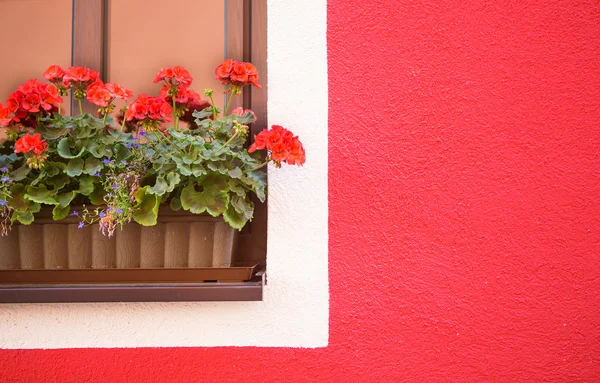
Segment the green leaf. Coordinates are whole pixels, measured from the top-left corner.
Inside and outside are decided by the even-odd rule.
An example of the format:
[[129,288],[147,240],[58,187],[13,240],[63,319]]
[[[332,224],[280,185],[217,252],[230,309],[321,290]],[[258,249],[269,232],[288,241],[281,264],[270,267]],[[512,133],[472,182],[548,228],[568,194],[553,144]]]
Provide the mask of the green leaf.
[[69,213],[70,209],[70,205],[63,206],[59,205],[56,205],[53,210],[53,219],[56,221],[61,220],[67,217]]
[[90,175],[94,175],[100,171],[103,167],[103,166],[102,162],[98,159],[94,157],[88,157],[85,161],[85,165],[83,171],[83,173]]
[[138,189],[135,196],[137,203],[134,207],[133,218],[138,224],[145,226],[151,226],[156,225],[157,221],[159,204],[160,202],[160,197],[156,195],[147,193],[148,186]]
[[95,205],[100,205],[105,203],[104,199],[105,193],[104,186],[100,183],[96,183],[98,184],[94,184],[94,188],[93,192],[89,194],[89,198],[91,203]]
[[69,137],[63,137],[59,142],[57,147],[57,151],[58,153],[62,158],[69,159],[80,157],[85,151],[84,147],[81,148],[77,154],[72,154],[70,146],[70,142]]
[[169,193],[173,191],[175,187],[179,184],[180,180],[180,175],[175,172],[171,172],[166,177],[162,175],[158,176],[156,182],[154,186],[148,189],[148,193],[157,195],[161,196],[165,194],[165,193]]
[[254,171],[246,173],[246,177],[242,177],[242,181],[247,185],[252,188],[252,189],[256,194],[260,201],[263,202],[266,200],[266,174],[260,171]]
[[196,118],[199,119],[204,119],[213,115],[213,112],[212,107],[208,107],[200,111],[195,111],[191,114]]
[[112,151],[108,147],[97,141],[92,141],[88,146],[87,148],[90,153],[96,158],[111,157],[112,155]]
[[64,207],[69,205],[73,200],[76,196],[78,194],[77,191],[70,191],[58,195],[56,198],[58,202],[58,206]]
[[236,195],[232,195],[230,201],[230,205],[234,207],[236,211],[244,216],[245,218],[250,219],[253,217],[254,207],[254,203],[248,197],[244,198]]
[[233,178],[241,178],[241,177],[243,174],[242,170],[238,167],[235,167],[235,168],[228,171],[229,176]]
[[181,201],[180,198],[176,197],[175,197],[171,199],[170,204],[170,208],[174,211],[178,211],[182,209]]
[[55,197],[57,191],[53,190],[48,190],[45,185],[41,185],[38,187],[30,186],[26,188],[26,193],[24,197],[25,199],[42,204],[54,205],[59,204]]
[[94,178],[92,177],[82,177],[80,178],[79,179],[79,191],[82,195],[87,196],[89,196],[94,190]]
[[21,211],[15,210],[12,215],[12,219],[19,222],[24,225],[29,225],[34,222],[34,217],[32,212],[28,211]]
[[18,182],[22,180],[27,177],[31,170],[28,165],[25,164],[19,168],[10,173],[10,179],[13,181]]
[[67,129],[57,127],[53,124],[47,125],[42,124],[38,124],[36,128],[36,132],[39,132],[45,139],[50,140],[55,140],[65,135],[70,131]]
[[63,173],[62,173],[50,178],[46,180],[45,179],[45,183],[52,186],[57,190],[62,188],[66,185],[70,183],[71,180],[69,176]]
[[125,160],[129,158],[132,154],[131,150],[130,150],[123,145],[122,144],[119,144],[115,145],[115,162],[120,163]]
[[232,195],[229,205],[223,214],[223,219],[227,222],[233,227],[240,230],[244,227],[246,223],[252,219],[254,210],[254,205],[249,198],[243,198],[236,195]]
[[213,216],[220,216],[224,211],[228,202],[228,193],[219,188],[219,185],[209,183],[203,185],[203,190],[199,192],[195,190],[195,183],[190,183],[187,187],[182,190],[181,197],[181,204],[184,209],[198,215],[206,211]]
[[75,177],[81,175],[83,169],[84,163],[83,159],[79,158],[74,158],[69,161],[65,170],[66,174],[71,177]]
[[239,180],[235,179],[230,179],[228,182],[229,188],[230,190],[239,196],[244,197],[246,196],[246,189],[244,189]]
[[230,204],[223,214],[223,219],[232,227],[236,229],[240,230],[244,227],[248,220],[244,218],[244,215],[237,212],[233,206]]
[[26,188],[23,184],[16,184],[11,187],[10,193],[10,197],[8,199],[8,204],[16,210],[24,211],[28,210],[33,206],[33,202],[24,199]]

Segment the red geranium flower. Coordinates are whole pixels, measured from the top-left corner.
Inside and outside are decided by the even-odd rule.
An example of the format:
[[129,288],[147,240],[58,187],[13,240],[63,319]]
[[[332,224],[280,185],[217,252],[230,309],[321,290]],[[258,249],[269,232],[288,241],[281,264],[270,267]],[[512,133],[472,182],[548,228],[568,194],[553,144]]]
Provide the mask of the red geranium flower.
[[65,72],[64,78],[63,78],[65,82],[72,86],[76,85],[83,86],[83,84],[88,85],[95,81],[99,79],[99,74],[97,71],[84,67],[69,67]]
[[144,125],[150,128],[159,128],[161,123],[173,121],[170,115],[173,111],[170,105],[161,97],[153,97],[142,94],[130,105],[125,115],[126,121],[130,121]]
[[247,151],[251,153],[257,150],[267,149],[270,153],[272,159],[277,162],[286,162],[292,165],[301,165],[305,163],[306,158],[304,149],[297,136],[294,136],[289,130],[277,125],[273,125],[271,130],[264,130],[254,137],[254,142]]
[[176,66],[165,69],[161,69],[157,74],[154,80],[154,83],[157,83],[161,81],[164,81],[169,84],[178,87],[182,86],[187,87],[191,84],[193,79],[187,70],[181,66]]
[[88,101],[98,106],[106,108],[115,98],[126,100],[132,96],[132,91],[125,88],[115,83],[111,83],[103,84],[101,80],[98,79],[87,88],[87,97]]
[[15,143],[15,153],[32,153],[39,157],[47,150],[47,145],[46,141],[41,139],[41,135],[38,133],[34,134],[31,134],[20,137]]
[[55,84],[55,85],[59,84],[62,84],[65,73],[64,69],[57,65],[52,65],[45,71],[43,75],[46,80]]
[[111,95],[109,91],[102,82],[99,80],[89,85],[87,89],[87,100],[92,103],[98,106],[103,107],[107,107],[112,100]]
[[[176,103],[183,104],[200,103],[201,99],[199,94],[193,90],[185,88],[181,86],[181,87],[177,88],[177,94],[175,98]],[[160,90],[159,94],[167,103],[172,103],[172,99],[169,94],[170,86],[166,83]]]
[[12,112],[10,109],[2,104],[0,104],[0,126],[4,126],[5,127],[7,126],[13,121]]
[[250,84],[258,88],[262,88],[258,83],[258,72],[255,66],[248,62],[241,62],[231,59],[227,59],[215,69],[216,74],[215,79],[219,80],[224,85],[228,84],[239,87],[242,87]]
[[[44,84],[34,78],[19,86],[16,91],[10,94],[7,101],[6,106],[14,115],[13,121],[19,122],[23,119],[34,119],[28,114],[41,112],[46,113],[50,113],[58,109],[59,104],[63,102],[56,88],[52,85]],[[30,125],[25,122],[26,125]]]

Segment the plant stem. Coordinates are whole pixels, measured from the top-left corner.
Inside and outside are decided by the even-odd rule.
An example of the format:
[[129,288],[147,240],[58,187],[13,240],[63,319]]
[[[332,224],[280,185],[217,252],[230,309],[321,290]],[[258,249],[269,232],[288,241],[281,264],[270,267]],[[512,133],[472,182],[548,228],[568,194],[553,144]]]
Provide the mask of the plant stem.
[[255,171],[263,167],[269,163],[270,161],[270,159],[267,159],[265,162],[256,167],[246,171],[246,173],[249,172]]
[[236,131],[232,137],[216,151],[215,154],[217,153],[229,144],[232,140],[238,136],[239,132],[240,131]]
[[178,125],[179,118],[177,113],[176,102],[176,94],[172,96],[172,102],[174,121],[174,129],[178,131],[179,130]]
[[78,98],[77,101],[78,101],[79,111],[80,114],[83,114],[82,107],[81,99]]
[[106,126],[106,122],[108,114],[109,113],[105,113],[103,119],[102,127],[104,128]]
[[209,97],[211,102],[211,106],[213,113],[213,120],[216,120],[217,118],[216,108],[214,102],[214,100],[212,94]]
[[[174,144],[162,131],[158,130],[161,133],[162,137],[163,138],[172,146],[178,150],[178,151],[184,155],[186,155],[185,151],[184,151]],[[157,129],[154,129],[153,132],[157,139],[158,140],[160,140],[160,138],[157,133]]]
[[231,93],[227,102],[226,107],[224,112],[224,116],[227,116],[232,99],[234,95],[234,93],[232,90]]

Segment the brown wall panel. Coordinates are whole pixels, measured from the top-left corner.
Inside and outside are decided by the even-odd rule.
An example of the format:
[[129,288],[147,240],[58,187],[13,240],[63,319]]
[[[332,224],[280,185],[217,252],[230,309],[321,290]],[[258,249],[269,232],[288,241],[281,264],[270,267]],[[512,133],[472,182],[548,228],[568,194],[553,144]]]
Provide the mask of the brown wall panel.
[[[0,36],[3,36],[2,41],[3,58],[0,62],[0,102],[4,103],[8,95],[14,91],[20,84],[29,79],[36,78],[43,81],[43,73],[49,65],[56,64],[67,67],[71,64],[72,24],[72,0],[0,0]],[[69,100],[65,98],[65,107]]]
[[[213,88],[217,96],[222,88],[219,82],[214,79],[214,70],[224,58],[224,2],[203,0],[175,0],[168,2],[160,0],[138,0],[114,1],[109,2],[108,21],[108,39],[107,46],[108,80],[118,83],[134,91],[134,97],[141,93],[157,96],[161,85],[152,83],[156,74],[162,68],[179,65],[184,66],[190,73],[194,80],[191,87],[202,96],[205,88]],[[222,106],[222,97],[215,97],[217,104]],[[175,8],[177,17],[169,17]]]

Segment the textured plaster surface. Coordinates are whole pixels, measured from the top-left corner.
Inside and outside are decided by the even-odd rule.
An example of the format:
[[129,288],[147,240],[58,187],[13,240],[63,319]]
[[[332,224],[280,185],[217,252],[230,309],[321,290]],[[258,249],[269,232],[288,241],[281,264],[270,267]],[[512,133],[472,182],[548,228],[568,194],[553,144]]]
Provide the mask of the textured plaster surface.
[[330,330],[329,347],[320,349],[266,348],[180,348],[160,349],[1,351],[0,370],[9,381],[256,382],[598,382],[600,378],[600,137],[600,9],[597,1],[535,1],[519,2],[405,1],[387,0],[356,2],[328,1],[329,131],[329,212]]
[[[268,63],[269,79],[269,123],[285,126],[301,137],[308,154],[307,163],[301,168],[288,166],[269,172],[268,281],[262,302],[173,303],[45,304],[0,305],[0,348],[140,347],[215,346],[260,346],[319,347],[327,345],[329,324],[328,260],[327,155],[327,109],[326,6],[322,0],[313,0],[293,5],[277,2],[269,3]],[[295,23],[296,17],[303,20],[302,24]]]

